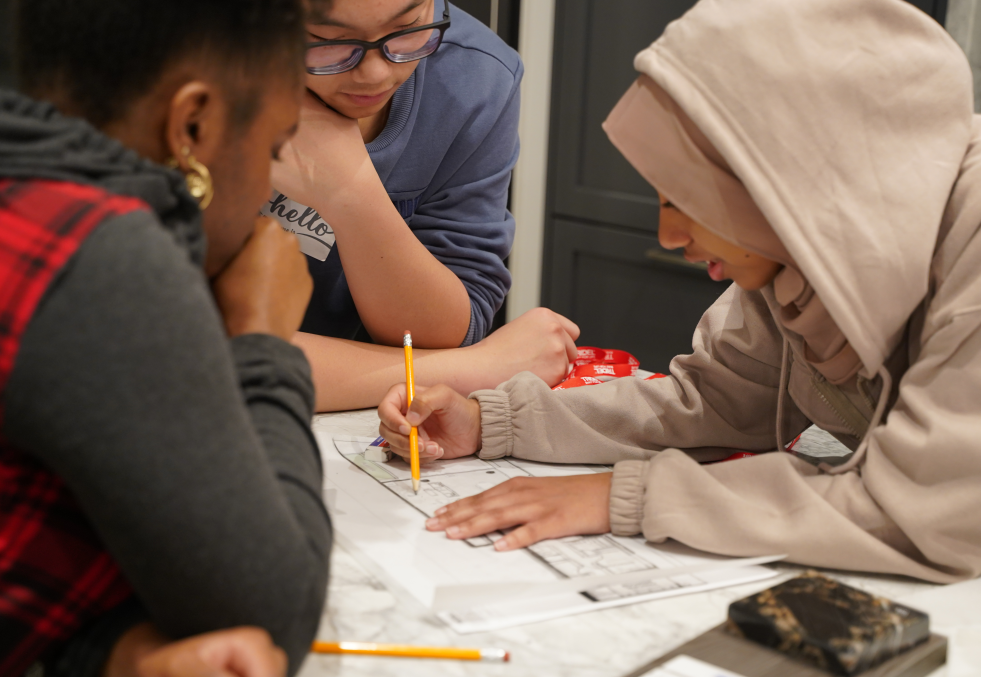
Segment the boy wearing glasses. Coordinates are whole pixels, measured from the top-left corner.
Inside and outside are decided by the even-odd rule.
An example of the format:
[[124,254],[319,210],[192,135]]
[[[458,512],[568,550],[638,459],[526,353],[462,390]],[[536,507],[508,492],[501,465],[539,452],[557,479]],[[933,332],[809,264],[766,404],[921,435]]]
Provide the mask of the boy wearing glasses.
[[579,330],[570,321],[542,308],[531,312],[482,342],[509,288],[511,278],[503,261],[510,251],[515,224],[506,206],[510,176],[518,155],[519,86],[523,70],[519,56],[477,20],[442,0],[335,0],[308,27],[307,92],[299,135],[282,151],[272,181],[277,190],[263,211],[298,236],[316,286],[297,343],[305,350],[313,366],[320,410],[376,406],[390,385],[402,378],[401,348],[402,333],[409,328],[417,345],[435,350],[468,346],[466,350],[420,352],[416,374],[421,384],[447,382],[462,393],[493,386],[520,371],[531,370],[552,384],[564,378]]

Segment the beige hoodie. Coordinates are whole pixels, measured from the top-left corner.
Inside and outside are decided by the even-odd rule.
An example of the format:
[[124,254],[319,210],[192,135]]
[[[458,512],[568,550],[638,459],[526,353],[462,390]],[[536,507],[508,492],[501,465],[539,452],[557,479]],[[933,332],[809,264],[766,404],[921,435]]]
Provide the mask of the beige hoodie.
[[[903,574],[943,583],[981,574],[981,236],[981,125],[972,115],[971,75],[965,57],[938,24],[901,0],[702,0],[634,62],[686,112],[731,168],[863,363],[857,377],[840,386],[832,385],[806,360],[801,337],[783,327],[772,287],[748,293],[733,285],[705,314],[695,333],[692,354],[673,359],[668,380],[623,379],[598,386],[556,392],[526,373],[493,390],[474,393],[482,408],[484,458],[510,455],[543,461],[615,463],[610,521],[616,534],[642,533],[653,542],[671,538],[702,549],[734,556],[787,552],[791,561],[826,567]],[[699,465],[738,450],[773,451],[813,422],[834,433],[857,452],[845,467],[818,469],[783,452],[714,465]],[[644,175],[635,147],[658,148],[641,130],[613,138]],[[642,99],[642,85],[635,85],[611,116],[610,127]]]

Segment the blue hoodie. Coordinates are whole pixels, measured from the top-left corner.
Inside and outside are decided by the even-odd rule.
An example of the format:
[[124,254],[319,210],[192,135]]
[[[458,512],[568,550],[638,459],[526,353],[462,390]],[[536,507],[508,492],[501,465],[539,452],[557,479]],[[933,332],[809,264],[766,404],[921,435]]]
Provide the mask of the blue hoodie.
[[[451,24],[438,51],[420,62],[413,75],[394,93],[388,122],[379,136],[366,147],[390,198],[414,234],[436,258],[456,274],[464,284],[471,300],[471,320],[464,346],[480,340],[486,335],[512,281],[504,262],[513,242],[515,222],[506,205],[511,172],[518,156],[519,84],[524,70],[519,56],[487,27],[455,6],[451,6]],[[343,338],[368,340],[345,278],[331,228],[314,210],[296,203],[277,192],[262,211],[299,236],[314,282],[314,291],[301,331]],[[436,0],[434,13],[441,17],[443,0]]]

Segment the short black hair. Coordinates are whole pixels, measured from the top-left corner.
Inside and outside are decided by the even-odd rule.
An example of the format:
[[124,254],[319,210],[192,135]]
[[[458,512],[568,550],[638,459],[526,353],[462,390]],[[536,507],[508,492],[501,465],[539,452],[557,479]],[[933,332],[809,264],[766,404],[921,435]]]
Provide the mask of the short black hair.
[[[301,78],[304,49],[304,0],[15,0],[15,60],[20,87],[29,94],[54,90],[66,95],[79,114],[98,127],[122,118],[132,103],[151,89],[169,65],[189,56],[198,56],[236,76],[235,81],[247,82],[269,74],[272,68],[280,68],[287,77]],[[233,117],[240,122],[249,121],[256,111],[256,91],[234,103]]]

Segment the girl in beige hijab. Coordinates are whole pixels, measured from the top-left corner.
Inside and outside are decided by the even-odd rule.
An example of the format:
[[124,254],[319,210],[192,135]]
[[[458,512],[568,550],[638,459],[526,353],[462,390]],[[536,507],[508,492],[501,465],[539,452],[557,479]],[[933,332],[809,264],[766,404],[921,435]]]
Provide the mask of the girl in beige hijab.
[[[695,334],[692,354],[674,358],[668,378],[651,381],[627,378],[588,388],[555,392],[528,373],[464,400],[441,386],[419,394],[405,417],[404,388],[393,389],[380,408],[383,436],[405,454],[409,423],[421,424],[428,456],[448,458],[475,452],[488,459],[509,455],[538,461],[616,464],[614,473],[509,482],[447,508],[428,525],[457,539],[518,525],[497,547],[504,550],[575,533],[642,534],[654,542],[672,538],[700,549],[735,556],[787,553],[791,561],[818,566],[909,575],[941,583],[981,574],[981,125],[973,115],[971,75],[965,56],[937,23],[902,0],[702,0],[634,61],[641,75],[604,123],[611,141],[661,195],[660,242],[708,265],[709,276],[735,282],[703,316]],[[833,434],[854,452],[844,465],[815,467],[781,450],[812,422]],[[750,459],[711,464],[737,450],[762,452]]]

